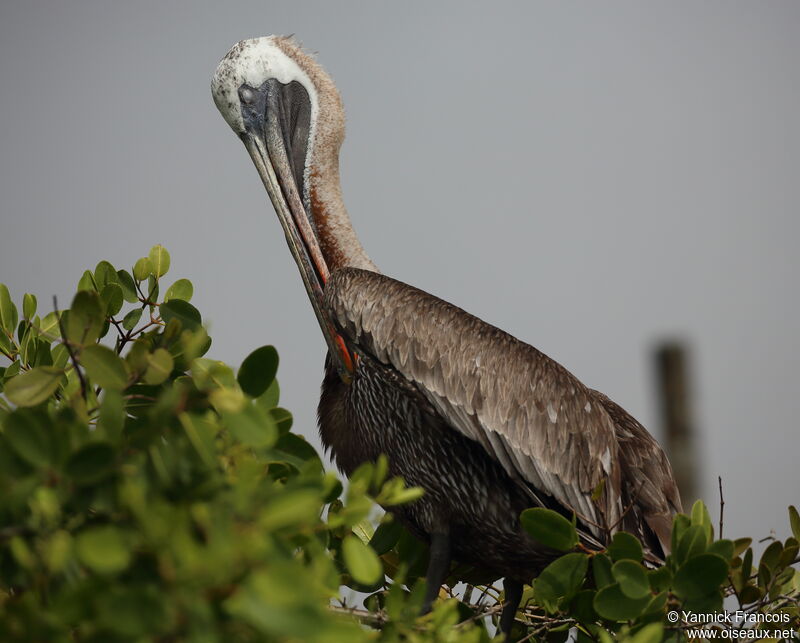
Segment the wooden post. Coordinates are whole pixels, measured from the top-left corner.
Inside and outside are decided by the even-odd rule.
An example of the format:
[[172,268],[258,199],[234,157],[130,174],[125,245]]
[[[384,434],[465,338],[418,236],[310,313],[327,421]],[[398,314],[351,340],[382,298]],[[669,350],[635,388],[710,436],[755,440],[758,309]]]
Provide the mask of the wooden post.
[[655,350],[655,360],[658,392],[662,422],[666,442],[665,448],[671,463],[685,510],[698,498],[697,476],[697,458],[691,404],[688,350],[684,343],[677,341],[669,341],[661,344]]

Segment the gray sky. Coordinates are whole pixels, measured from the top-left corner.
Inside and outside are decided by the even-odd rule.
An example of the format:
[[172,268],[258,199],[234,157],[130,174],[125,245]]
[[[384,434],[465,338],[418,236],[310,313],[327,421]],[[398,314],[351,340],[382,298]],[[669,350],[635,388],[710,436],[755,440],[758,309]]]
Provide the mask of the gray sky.
[[271,342],[281,353],[282,402],[295,414],[297,428],[318,444],[314,419],[325,347],[275,216],[245,151],[215,110],[208,86],[215,64],[239,38],[294,32],[336,79],[347,108],[349,133],[341,156],[345,197],[363,244],[383,272],[443,297],[540,348],[591,386],[607,393],[659,435],[650,354],[655,341],[675,335],[692,341],[704,498],[717,514],[716,475],[724,477],[726,535],[788,534],[786,505],[798,502],[798,324],[800,115],[800,4],[793,2],[312,3],[308,2],[29,2],[0,4],[0,276],[18,302],[24,291],[68,301],[82,271],[104,258],[128,266],[159,241],[172,252],[174,278],[192,278],[197,306],[211,325],[213,356],[235,365],[253,348]]

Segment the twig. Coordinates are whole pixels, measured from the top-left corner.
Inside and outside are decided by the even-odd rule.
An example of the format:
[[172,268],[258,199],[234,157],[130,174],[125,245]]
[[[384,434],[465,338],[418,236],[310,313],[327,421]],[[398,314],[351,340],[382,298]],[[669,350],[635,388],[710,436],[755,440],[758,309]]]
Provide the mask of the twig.
[[723,539],[723,529],[724,521],[723,523],[724,509],[725,504],[724,500],[721,476],[718,476],[718,482],[720,502],[719,527],[719,539]]
[[383,611],[373,612],[363,609],[345,607],[341,607],[329,604],[328,609],[335,613],[352,616],[358,619],[362,624],[374,626],[379,628],[386,624],[388,620]]
[[8,526],[6,527],[0,528],[0,542],[4,542],[18,536],[32,535],[33,531],[30,527],[24,526]]
[[82,397],[86,400],[86,383],[77,361],[69,340],[67,337],[63,324],[63,319],[58,309],[57,298],[54,294],[53,299],[53,303],[54,309],[62,339],[63,339],[63,343],[66,348],[71,361],[79,379]]
[[538,627],[526,636],[521,639],[520,638],[518,643],[521,643],[532,640],[541,633],[549,630],[553,627],[565,624],[574,624],[575,620],[571,618],[559,619],[552,618],[554,619],[550,619],[542,625]]
[[461,629],[471,623],[479,620],[485,617],[494,615],[501,612],[503,608],[503,604],[498,604],[488,607],[477,605],[471,605],[467,604],[467,606],[475,611],[473,615],[455,625],[453,629]]

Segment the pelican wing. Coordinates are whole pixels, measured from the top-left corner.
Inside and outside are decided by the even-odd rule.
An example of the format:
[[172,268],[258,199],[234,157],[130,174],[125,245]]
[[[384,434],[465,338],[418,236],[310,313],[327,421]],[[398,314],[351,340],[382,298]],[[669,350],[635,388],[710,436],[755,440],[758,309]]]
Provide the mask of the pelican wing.
[[[454,428],[482,445],[511,476],[554,498],[561,505],[576,512],[597,536],[603,528],[616,526],[621,514],[619,447],[612,418],[593,392],[559,364],[531,346],[452,305],[429,294],[378,273],[350,268],[334,271],[325,289],[325,304],[335,326],[351,346],[393,368],[413,383]],[[590,495],[601,481],[606,481],[600,502],[593,502]]]
[[642,529],[643,523],[647,525],[655,538],[647,543],[652,551],[658,551],[659,547],[665,556],[670,551],[673,514],[683,511],[680,496],[669,461],[660,446],[641,424],[620,406],[598,391],[591,391],[596,399],[601,403],[615,423],[617,440],[619,444],[622,475],[625,480],[630,480],[631,484],[623,489],[623,505],[634,508],[623,519],[622,528],[632,533],[638,534],[648,541],[648,533]]

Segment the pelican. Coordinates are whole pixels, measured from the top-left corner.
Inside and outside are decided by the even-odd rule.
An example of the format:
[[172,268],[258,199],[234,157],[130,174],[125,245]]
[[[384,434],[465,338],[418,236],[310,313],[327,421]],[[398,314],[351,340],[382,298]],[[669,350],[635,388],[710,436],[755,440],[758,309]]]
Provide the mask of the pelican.
[[505,600],[499,626],[508,637],[524,588],[558,554],[531,539],[520,526],[519,514],[528,507],[547,507],[576,518],[583,543],[602,545],[620,528],[641,538],[651,559],[660,560],[668,553],[672,517],[682,506],[668,459],[656,441],[639,422],[606,396],[585,386],[568,370],[532,346],[441,299],[382,274],[359,242],[344,204],[339,183],[339,150],[344,137],[344,110],[336,86],[320,65],[291,38],[272,36],[239,41],[219,63],[211,84],[217,108],[248,150],[278,216],[328,347],[318,413],[321,440],[345,475],[382,454],[388,456],[390,473],[426,490],[417,502],[391,509],[399,521],[431,547],[424,610],[429,610],[454,561],[473,565],[504,581]]

